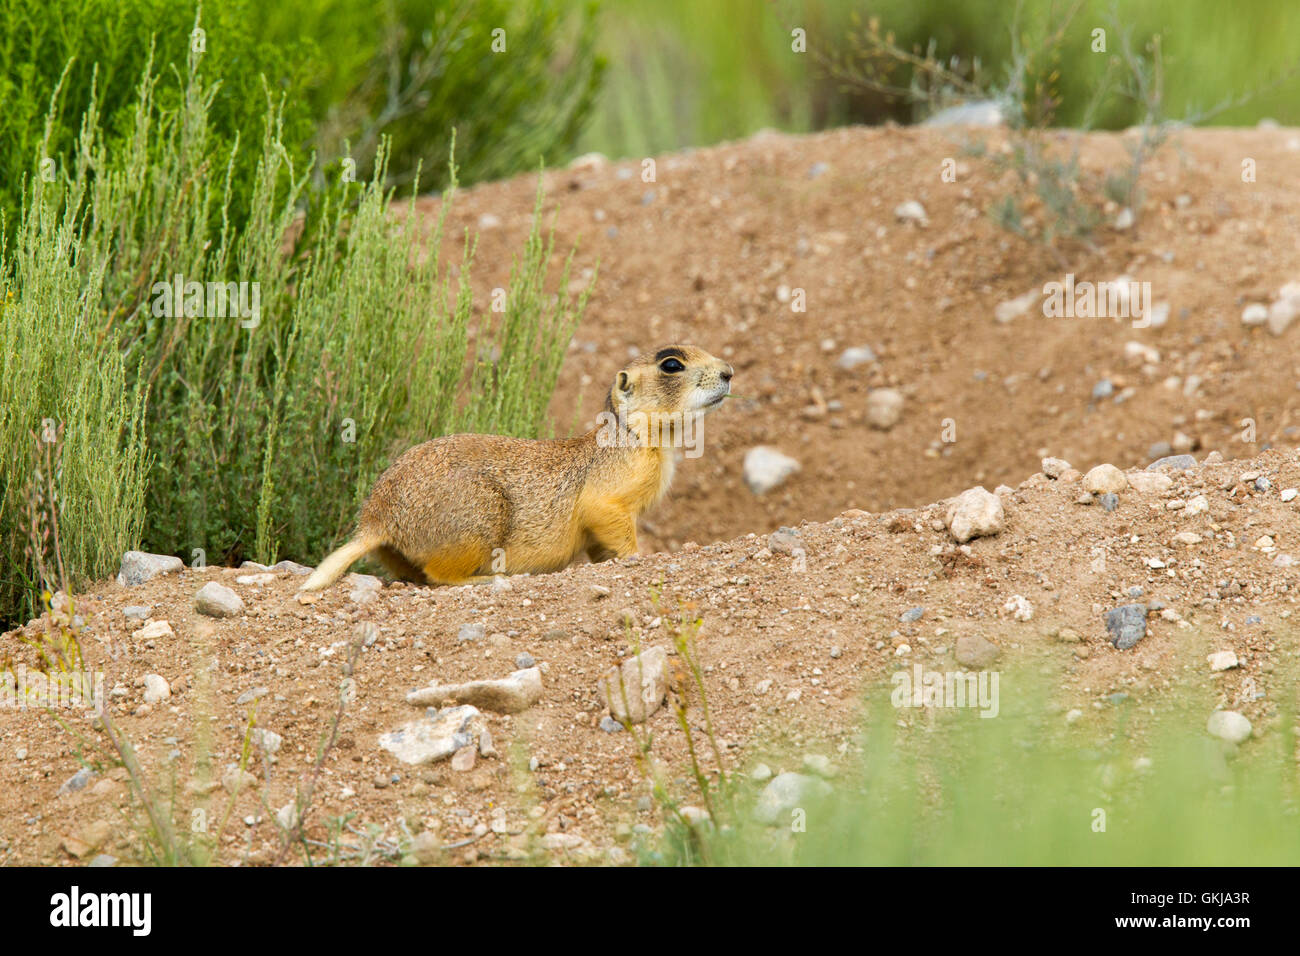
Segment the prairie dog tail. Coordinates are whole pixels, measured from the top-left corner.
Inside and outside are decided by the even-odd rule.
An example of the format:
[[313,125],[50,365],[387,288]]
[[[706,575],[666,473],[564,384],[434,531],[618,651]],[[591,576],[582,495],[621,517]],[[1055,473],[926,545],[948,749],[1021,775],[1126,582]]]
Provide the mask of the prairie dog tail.
[[363,557],[382,544],[381,540],[368,536],[358,536],[330,554],[324,559],[301,587],[299,591],[319,591],[329,586],[342,576],[353,563]]

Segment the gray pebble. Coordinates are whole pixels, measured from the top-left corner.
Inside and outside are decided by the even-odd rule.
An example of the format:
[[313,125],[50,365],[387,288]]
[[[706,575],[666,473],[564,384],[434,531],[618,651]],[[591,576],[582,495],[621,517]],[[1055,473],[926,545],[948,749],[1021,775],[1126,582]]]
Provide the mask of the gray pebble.
[[1130,649],[1146,636],[1147,631],[1146,618],[1146,608],[1139,604],[1128,604],[1116,608],[1108,612],[1105,619],[1111,642],[1117,649],[1124,650]]
[[1118,507],[1119,500],[1116,494],[1109,492],[1099,496],[1099,501],[1105,511],[1110,512],[1114,511]]

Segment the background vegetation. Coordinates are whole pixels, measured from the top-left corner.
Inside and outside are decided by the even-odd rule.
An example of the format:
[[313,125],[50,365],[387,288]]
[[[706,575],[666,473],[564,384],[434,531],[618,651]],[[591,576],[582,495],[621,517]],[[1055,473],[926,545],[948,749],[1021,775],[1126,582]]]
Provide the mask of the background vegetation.
[[[611,64],[599,103],[578,145],[615,156],[638,156],[747,136],[763,126],[798,132],[848,123],[911,122],[922,115],[911,103],[845,86],[828,65],[856,51],[853,36],[874,16],[900,47],[924,53],[932,39],[938,60],[979,58],[990,79],[1001,82],[1011,61],[1013,25],[1027,50],[1033,50],[1077,4],[1068,0],[777,0],[621,0],[603,9],[599,46]],[[1073,22],[1077,25],[1055,70],[1063,103],[1054,123],[1074,127],[1083,120],[1091,85],[1105,72],[1106,59],[1090,51],[1090,30],[1119,21],[1130,27],[1139,48],[1157,33],[1162,36],[1167,114],[1178,118],[1214,106],[1233,94],[1258,89],[1293,65],[1298,55],[1293,38],[1300,33],[1300,6],[1287,0],[1260,0],[1238,9],[1210,0],[1083,0]],[[1287,125],[1300,124],[1300,79],[1295,78],[1213,118],[1218,125],[1252,125],[1265,116]],[[1140,121],[1136,106],[1117,106],[1097,119],[1103,128],[1120,128]],[[807,30],[808,53],[792,54],[789,28]],[[896,79],[906,88],[909,77],[903,72]],[[1107,51],[1117,49],[1112,30]]]

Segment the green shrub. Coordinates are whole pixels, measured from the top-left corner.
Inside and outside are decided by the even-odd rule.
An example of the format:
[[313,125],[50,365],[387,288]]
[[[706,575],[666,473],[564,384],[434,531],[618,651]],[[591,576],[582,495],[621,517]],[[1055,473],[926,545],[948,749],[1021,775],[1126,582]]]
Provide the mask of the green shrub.
[[311,107],[320,124],[316,143],[326,166],[350,154],[363,178],[371,174],[380,137],[388,136],[390,182],[409,183],[422,166],[425,184],[440,189],[448,183],[443,165],[454,127],[462,179],[472,183],[570,159],[599,89],[606,64],[595,52],[597,7],[589,0],[568,10],[548,0],[409,0],[372,5],[343,0],[265,3],[259,8],[265,35],[277,38],[312,36],[318,53],[312,62]]
[[[473,247],[468,237],[454,282],[440,261],[442,218],[430,233],[412,212],[397,222],[385,183],[386,143],[368,183],[337,177],[313,194],[308,167],[295,165],[278,104],[268,105],[242,222],[233,217],[237,155],[210,128],[217,89],[201,70],[207,59],[191,53],[177,104],[160,102],[161,77],[147,64],[125,136],[109,145],[94,103],[54,182],[34,179],[14,247],[0,250],[0,329],[8,346],[2,383],[5,495],[0,526],[6,544],[22,540],[21,493],[30,472],[27,433],[48,417],[66,426],[62,496],[74,519],[65,532],[77,545],[74,578],[103,576],[129,546],[213,562],[287,555],[311,562],[348,529],[361,496],[393,455],[411,443],[464,427],[524,435],[545,432],[545,412],[569,338],[586,300],[547,296],[542,285],[551,251],[538,222],[511,279],[502,314],[475,309],[468,283]],[[17,545],[7,548],[5,617],[32,576]],[[247,311],[234,314],[212,292],[224,283],[245,283]],[[445,218],[456,180],[453,168],[441,212]],[[201,295],[192,300],[184,284],[193,281]],[[178,275],[185,295],[170,296]]]
[[[113,149],[130,138],[142,64],[151,59],[159,64],[154,99],[162,109],[178,108],[184,96],[185,66],[191,47],[199,42],[194,33],[200,9],[199,0],[0,0],[0,153],[0,209],[9,210],[11,227],[16,221],[25,177],[40,175],[40,159],[61,157],[76,141],[83,113],[93,97],[98,106],[102,139]],[[207,0],[200,5],[204,69],[213,81],[207,128],[213,149],[227,153],[236,141],[246,144],[233,161],[231,215],[241,219],[248,207],[246,189],[255,179],[267,91],[284,98],[283,143],[297,164],[307,161],[313,120],[302,92],[310,45],[294,37],[271,40],[257,33],[253,0]]]

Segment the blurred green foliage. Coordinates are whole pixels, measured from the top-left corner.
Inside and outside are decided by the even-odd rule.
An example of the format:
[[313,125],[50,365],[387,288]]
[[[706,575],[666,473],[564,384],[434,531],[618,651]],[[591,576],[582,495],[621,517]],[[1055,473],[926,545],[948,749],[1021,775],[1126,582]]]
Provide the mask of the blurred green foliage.
[[[765,126],[800,132],[846,123],[909,122],[924,116],[912,103],[846,87],[827,70],[827,61],[852,52],[855,14],[862,27],[875,16],[900,46],[923,54],[933,39],[938,58],[980,59],[989,80],[1002,82],[1011,59],[1013,24],[1025,48],[1032,51],[1075,6],[1065,0],[851,0],[710,0],[623,0],[607,5],[602,14],[601,48],[612,64],[601,98],[580,145],[616,156],[636,156],[745,136]],[[1265,116],[1289,125],[1300,124],[1300,79],[1264,89],[1299,59],[1300,5],[1290,0],[1258,0],[1245,8],[1229,8],[1214,0],[1084,0],[1074,16],[1057,69],[1061,107],[1053,119],[1058,126],[1078,126],[1084,118],[1091,88],[1106,71],[1106,56],[1091,51],[1092,29],[1107,28],[1107,56],[1118,49],[1115,23],[1129,30],[1139,50],[1157,33],[1162,35],[1166,112],[1172,119],[1200,112],[1241,94],[1261,89],[1258,97],[1211,117],[1216,125],[1252,125]],[[1097,119],[1102,128],[1120,128],[1140,121],[1136,107],[1114,106]],[[791,28],[807,31],[807,53],[792,52]]]

